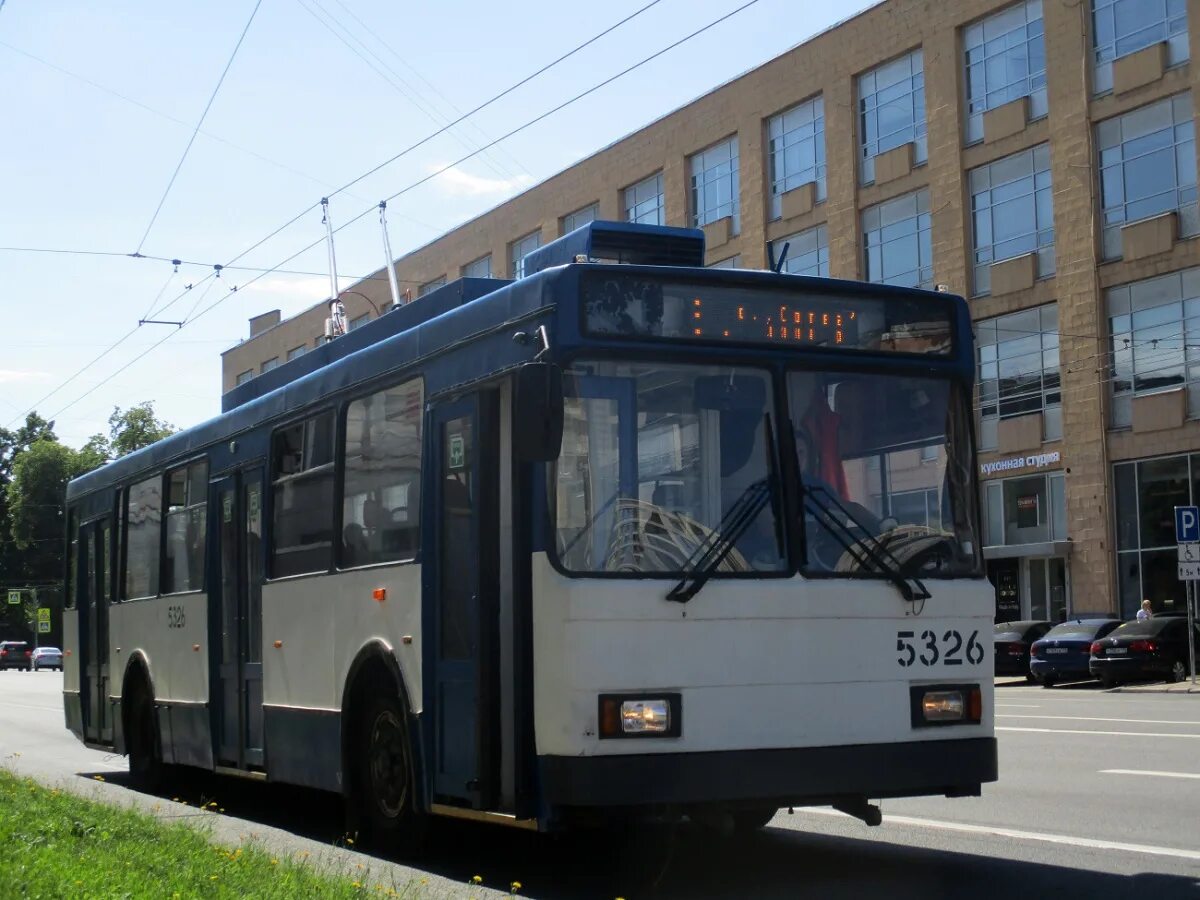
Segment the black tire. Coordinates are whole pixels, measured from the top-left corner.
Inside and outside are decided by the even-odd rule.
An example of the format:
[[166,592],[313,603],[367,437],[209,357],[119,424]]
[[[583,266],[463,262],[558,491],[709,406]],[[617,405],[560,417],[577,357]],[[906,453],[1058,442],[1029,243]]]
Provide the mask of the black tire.
[[416,772],[409,733],[407,712],[402,701],[394,696],[381,696],[369,701],[363,714],[358,718],[354,746],[354,778],[351,799],[351,820],[359,834],[359,840],[378,850],[411,854],[423,848],[428,831],[428,816],[417,807],[416,788]]
[[1025,678],[1026,682],[1032,684],[1036,682],[1035,676],[1031,673],[1026,673]]
[[164,782],[165,770],[163,762],[155,708],[152,693],[140,680],[132,691],[131,704],[128,708],[126,723],[126,745],[128,750],[130,775],[136,786],[142,790],[151,792],[159,790]]
[[1101,684],[1104,689],[1111,689],[1116,686],[1118,682],[1110,676],[1101,676],[1100,678]]
[[735,835],[746,835],[754,833],[764,828],[771,821],[778,811],[777,807],[763,808],[758,809],[739,810],[732,813]]
[[1041,683],[1043,688],[1049,688],[1053,687],[1056,683],[1056,677],[1047,675],[1043,677]]

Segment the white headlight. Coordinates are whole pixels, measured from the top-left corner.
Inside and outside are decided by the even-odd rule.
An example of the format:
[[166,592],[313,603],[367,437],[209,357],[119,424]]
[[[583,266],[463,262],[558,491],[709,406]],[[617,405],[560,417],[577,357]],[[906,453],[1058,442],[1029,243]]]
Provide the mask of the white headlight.
[[626,700],[621,703],[620,716],[622,731],[627,734],[644,733],[666,733],[670,728],[670,705],[666,699],[655,699],[653,700]]

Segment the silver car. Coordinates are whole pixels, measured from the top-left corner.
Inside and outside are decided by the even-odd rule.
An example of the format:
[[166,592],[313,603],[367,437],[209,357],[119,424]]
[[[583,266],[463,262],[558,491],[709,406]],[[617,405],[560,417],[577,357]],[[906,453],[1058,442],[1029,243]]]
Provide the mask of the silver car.
[[56,669],[61,671],[63,666],[63,657],[62,652],[59,648],[51,647],[37,647],[32,654],[32,664],[35,671],[42,669]]

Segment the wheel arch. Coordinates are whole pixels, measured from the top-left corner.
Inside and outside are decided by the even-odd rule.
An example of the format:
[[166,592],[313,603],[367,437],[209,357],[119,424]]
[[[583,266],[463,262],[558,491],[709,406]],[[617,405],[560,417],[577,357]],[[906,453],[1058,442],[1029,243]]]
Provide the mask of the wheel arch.
[[[121,678],[121,695],[115,699],[119,714],[113,717],[114,731],[114,749],[122,753],[128,752],[127,744],[129,705],[126,701],[131,686],[138,680],[143,681],[152,701],[157,695],[155,684],[148,657],[142,650],[136,650],[126,659]],[[157,727],[157,707],[155,706],[153,713]]]
[[372,695],[370,687],[379,687],[379,680],[383,681],[383,687],[393,689],[403,705],[406,713],[409,743],[415,774],[415,787],[418,799],[424,800],[423,758],[415,721],[413,700],[393,648],[382,639],[374,639],[362,645],[347,671],[342,693],[340,722],[342,761],[342,794],[348,796],[352,790],[357,719],[363,712]]

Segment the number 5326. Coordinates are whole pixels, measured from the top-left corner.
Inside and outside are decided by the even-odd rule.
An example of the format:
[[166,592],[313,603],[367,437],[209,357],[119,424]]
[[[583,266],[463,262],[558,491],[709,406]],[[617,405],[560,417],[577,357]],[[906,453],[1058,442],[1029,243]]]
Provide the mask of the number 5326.
[[919,633],[912,631],[898,631],[896,647],[899,666],[910,667],[918,663],[929,668],[939,664],[949,666],[963,665],[964,660],[972,665],[979,664],[984,658],[984,648],[979,640],[978,631],[973,631],[965,642],[962,633],[953,629],[942,632],[927,629]]

